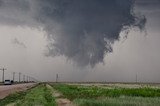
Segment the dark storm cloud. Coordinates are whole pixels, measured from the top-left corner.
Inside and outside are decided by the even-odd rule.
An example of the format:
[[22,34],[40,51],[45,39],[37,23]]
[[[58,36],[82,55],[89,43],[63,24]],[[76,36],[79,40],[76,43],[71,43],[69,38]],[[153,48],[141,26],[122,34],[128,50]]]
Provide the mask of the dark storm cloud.
[[[136,3],[137,6],[139,10],[149,13],[156,13],[157,15],[157,12],[160,12],[160,0],[137,0]],[[158,15],[159,15],[159,14],[158,13]]]
[[134,1],[130,0],[22,0],[0,0],[0,23],[8,25],[17,25],[33,27],[37,28],[41,27],[47,34],[49,40],[47,56],[52,56],[63,55],[69,59],[74,61],[80,66],[84,66],[89,65],[94,66],[98,63],[103,61],[105,54],[112,52],[112,45],[114,41],[119,40],[119,35],[122,30],[128,29],[135,26],[143,29],[146,20],[144,16],[137,16],[133,11]]

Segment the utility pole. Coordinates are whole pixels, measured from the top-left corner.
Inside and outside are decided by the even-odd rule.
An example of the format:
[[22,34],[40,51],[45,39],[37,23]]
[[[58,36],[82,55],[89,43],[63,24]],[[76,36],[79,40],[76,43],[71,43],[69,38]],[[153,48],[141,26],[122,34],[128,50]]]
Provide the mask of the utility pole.
[[30,81],[30,75],[29,77],[29,83]]
[[19,83],[21,80],[21,73],[19,71]]
[[30,77],[30,81],[32,82],[32,77]]
[[1,69],[0,70],[2,70],[3,71],[2,78],[2,82],[4,82],[4,71],[6,70],[8,69],[3,68]]
[[137,73],[136,75],[136,84],[138,82]]
[[28,81],[28,75],[27,77],[27,83]]
[[13,72],[13,83],[15,79],[15,72]]
[[25,82],[25,75],[23,75],[23,82]]
[[58,81],[58,74],[56,74],[56,84]]
[[31,77],[31,82],[33,82],[33,77]]

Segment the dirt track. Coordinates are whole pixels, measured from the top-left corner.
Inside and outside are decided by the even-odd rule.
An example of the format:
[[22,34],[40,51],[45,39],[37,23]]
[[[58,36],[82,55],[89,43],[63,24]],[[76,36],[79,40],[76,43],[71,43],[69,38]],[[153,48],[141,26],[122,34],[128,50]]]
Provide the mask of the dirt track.
[[21,91],[25,90],[35,85],[37,83],[25,83],[27,84],[23,84],[9,85],[0,85],[0,99],[2,99],[8,95],[14,92]]

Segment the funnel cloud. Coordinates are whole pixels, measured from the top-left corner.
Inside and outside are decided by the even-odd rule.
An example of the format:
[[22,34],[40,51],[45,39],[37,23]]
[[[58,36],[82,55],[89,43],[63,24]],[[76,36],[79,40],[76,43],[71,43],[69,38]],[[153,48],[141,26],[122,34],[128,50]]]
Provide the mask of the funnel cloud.
[[41,29],[46,32],[48,40],[48,51],[45,56],[57,56],[61,55],[74,62],[79,66],[88,66],[94,67],[98,63],[103,62],[104,56],[108,53],[112,52],[112,44],[120,38],[120,33],[125,30],[128,30],[133,27],[138,27],[139,29],[143,29],[146,22],[145,16],[137,14],[134,13],[134,0],[0,0],[0,24],[8,25],[13,26],[24,26],[28,27]]

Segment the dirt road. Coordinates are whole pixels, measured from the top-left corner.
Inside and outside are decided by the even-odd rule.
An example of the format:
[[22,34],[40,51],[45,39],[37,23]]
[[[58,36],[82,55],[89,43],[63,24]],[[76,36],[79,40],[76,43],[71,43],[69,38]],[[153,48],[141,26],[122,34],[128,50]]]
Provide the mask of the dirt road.
[[8,85],[0,85],[0,99],[2,99],[8,95],[15,92],[20,91],[26,90],[27,89],[35,85],[37,83],[24,83],[26,84],[22,84]]
[[63,97],[61,93],[60,93],[54,89],[49,85],[47,85],[47,88],[51,89],[52,92],[54,97],[55,97],[56,101],[58,106],[76,106],[76,105],[72,103],[69,99]]

